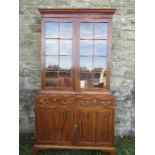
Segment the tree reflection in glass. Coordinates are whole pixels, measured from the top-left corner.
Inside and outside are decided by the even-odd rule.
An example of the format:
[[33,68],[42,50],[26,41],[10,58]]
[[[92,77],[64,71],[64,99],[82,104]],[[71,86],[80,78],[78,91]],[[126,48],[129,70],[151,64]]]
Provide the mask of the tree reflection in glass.
[[45,59],[46,63],[46,70],[58,70],[58,56],[46,56],[46,61]]
[[72,57],[70,56],[60,56],[60,61],[59,68],[60,66],[59,70],[71,70],[72,64]]
[[104,57],[96,57],[95,55],[94,60],[94,69],[92,70],[97,71],[103,71],[101,70],[106,69],[106,58]]
[[92,56],[81,56],[80,59],[80,70],[83,71],[91,71],[92,69]]

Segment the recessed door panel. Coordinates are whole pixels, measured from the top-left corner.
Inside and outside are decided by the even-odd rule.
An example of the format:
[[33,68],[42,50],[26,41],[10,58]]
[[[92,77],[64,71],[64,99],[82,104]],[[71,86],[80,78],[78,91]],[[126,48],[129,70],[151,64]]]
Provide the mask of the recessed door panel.
[[70,110],[65,109],[61,108],[57,109],[52,109],[48,108],[50,109],[38,109],[37,112],[36,120],[37,126],[37,142],[43,144],[57,144],[70,145],[72,144],[73,124],[73,112]]
[[113,124],[113,111],[112,109],[108,109],[102,108],[102,106],[98,107],[95,105],[84,105],[84,107],[80,106],[79,107],[76,114],[77,118],[77,139],[78,145],[84,145],[88,146],[95,145],[102,145],[100,146],[107,145],[112,145],[112,141],[113,127],[112,122]]

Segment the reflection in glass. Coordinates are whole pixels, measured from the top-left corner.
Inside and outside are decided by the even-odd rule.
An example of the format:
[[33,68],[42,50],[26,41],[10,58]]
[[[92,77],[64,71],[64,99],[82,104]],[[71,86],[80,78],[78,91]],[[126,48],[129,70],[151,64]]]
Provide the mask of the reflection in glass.
[[72,40],[60,40],[60,55],[71,55],[72,53]]
[[71,70],[72,64],[72,57],[70,56],[60,56],[60,63],[59,64],[60,68],[58,69],[63,70]]
[[49,87],[58,87],[58,72],[46,72],[46,86]]
[[94,43],[94,47],[95,55],[106,56],[107,54],[107,41],[105,40],[95,40]]
[[96,39],[107,39],[107,27],[108,29],[107,23],[95,23],[95,36],[94,34],[95,38]]
[[99,79],[100,78],[100,74],[102,73],[98,72],[97,73],[93,73],[93,78],[95,79]]
[[103,80],[105,79],[105,78],[102,73],[102,71],[99,73],[94,73],[93,76],[93,87],[102,88],[103,88],[105,84]]
[[46,39],[46,55],[57,55],[58,53],[58,40],[56,39]]
[[59,72],[59,87],[71,87],[71,72],[63,71],[65,72]]
[[47,22],[46,25],[46,38],[58,38],[59,27],[59,23],[53,22]]
[[93,71],[102,71],[104,69],[105,71],[106,67],[106,58],[104,57],[94,57],[94,67]]
[[85,73],[80,73],[80,80],[85,80],[92,79],[92,74],[88,72],[83,72]]
[[46,69],[49,70],[58,70],[58,56],[46,56],[46,61],[45,59],[46,63]]
[[46,78],[58,78],[58,72],[56,71],[54,72],[46,72]]
[[72,38],[72,23],[60,23],[60,38]]
[[93,38],[93,28],[94,24],[92,23],[80,23],[80,38],[91,39]]
[[93,85],[92,81],[93,83],[92,78],[92,74],[88,72],[84,73],[80,73],[80,87],[83,88],[88,88],[93,87]]
[[106,86],[106,70],[103,69],[99,72],[93,73],[93,87],[100,88],[102,88]]
[[81,40],[80,43],[80,55],[92,55],[93,53],[93,40]]
[[80,59],[80,70],[83,71],[91,71],[92,69],[92,57],[90,56],[81,56]]
[[59,77],[71,77],[71,72],[69,71],[60,71],[59,73]]

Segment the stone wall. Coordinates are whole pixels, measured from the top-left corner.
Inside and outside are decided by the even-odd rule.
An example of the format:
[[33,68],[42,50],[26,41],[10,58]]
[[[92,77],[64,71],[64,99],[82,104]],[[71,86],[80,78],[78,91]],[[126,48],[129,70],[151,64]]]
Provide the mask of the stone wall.
[[20,70],[19,77],[20,75],[20,97],[19,101],[20,105],[20,132],[34,132],[34,95],[40,88],[40,70],[41,66],[40,61],[40,15],[37,9],[40,8],[78,8],[117,8],[116,12],[113,18],[113,40],[112,53],[111,76],[111,89],[113,94],[117,97],[116,120],[116,135],[134,135],[134,37],[135,39],[134,32],[135,25],[134,18],[134,0],[20,0],[19,14],[20,20],[20,56],[19,60]]

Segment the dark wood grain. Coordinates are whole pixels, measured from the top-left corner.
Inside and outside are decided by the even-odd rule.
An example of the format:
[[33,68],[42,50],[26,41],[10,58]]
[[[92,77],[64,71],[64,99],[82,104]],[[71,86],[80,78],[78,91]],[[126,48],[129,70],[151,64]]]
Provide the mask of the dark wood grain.
[[[41,34],[41,71],[42,75],[41,90],[36,94],[35,99],[35,139],[36,143],[33,149],[33,155],[37,155],[39,150],[56,149],[78,149],[95,150],[99,150],[111,153],[111,155],[116,155],[114,144],[114,137],[115,105],[116,100],[114,96],[110,92],[110,67],[112,39],[112,16],[116,9],[87,9],[89,8],[81,9],[76,8],[68,9],[55,9],[39,9],[42,19],[41,25],[42,29]],[[79,63],[80,45],[80,22],[104,22],[108,23],[108,36],[107,40],[108,44],[107,65],[107,84],[105,88],[90,88],[80,89],[80,67]],[[47,87],[45,83],[45,23],[50,21],[61,22],[73,22],[73,45],[72,57],[73,59],[71,81],[72,79],[71,87]]]
[[78,13],[82,14],[80,13],[90,13],[97,14],[95,13],[107,14],[111,15],[114,14],[114,13],[116,9],[112,8],[114,9],[108,9],[98,8],[92,9],[94,8],[51,8],[47,9],[49,8],[43,9],[45,8],[40,8],[38,9],[41,14],[41,15],[48,14],[63,14],[63,13],[67,14],[71,14],[76,13],[76,14]]

